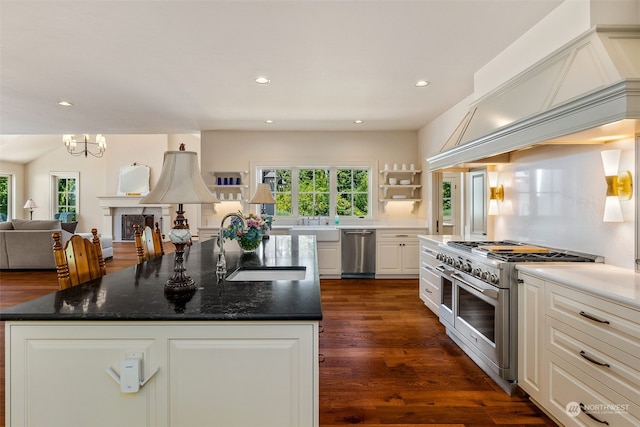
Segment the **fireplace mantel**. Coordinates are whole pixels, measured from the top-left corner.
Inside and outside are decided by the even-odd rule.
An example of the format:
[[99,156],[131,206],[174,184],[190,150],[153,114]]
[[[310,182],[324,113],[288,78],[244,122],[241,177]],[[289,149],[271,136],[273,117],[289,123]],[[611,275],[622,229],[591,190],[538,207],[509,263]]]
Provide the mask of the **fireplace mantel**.
[[168,236],[172,226],[171,214],[173,205],[167,204],[139,204],[144,196],[98,196],[99,201],[99,205],[103,210],[103,229],[99,230],[101,235],[111,237],[115,241],[119,240],[114,235],[114,218],[119,210],[127,209],[130,213],[134,209],[138,213],[142,214],[145,209],[150,208],[157,208],[161,209],[161,231],[164,236]]

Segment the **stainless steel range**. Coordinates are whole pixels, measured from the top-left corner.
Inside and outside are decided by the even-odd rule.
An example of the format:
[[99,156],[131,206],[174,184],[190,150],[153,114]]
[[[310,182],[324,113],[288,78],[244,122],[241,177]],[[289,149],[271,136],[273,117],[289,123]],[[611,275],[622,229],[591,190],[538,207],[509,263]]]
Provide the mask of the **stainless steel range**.
[[512,241],[487,242],[483,241],[451,241],[446,244],[440,244],[440,252],[436,258],[442,262],[437,268],[440,272],[440,321],[445,325],[447,333],[509,396],[517,385],[517,283],[516,263],[524,262],[604,262],[603,258],[599,256],[550,248]]

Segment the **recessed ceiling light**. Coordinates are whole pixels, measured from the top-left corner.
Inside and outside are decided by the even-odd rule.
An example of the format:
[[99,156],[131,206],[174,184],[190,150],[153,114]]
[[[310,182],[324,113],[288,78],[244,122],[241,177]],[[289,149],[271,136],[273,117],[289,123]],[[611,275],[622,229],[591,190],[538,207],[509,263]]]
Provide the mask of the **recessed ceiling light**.
[[255,82],[259,84],[266,84],[270,83],[270,79],[269,79],[265,77],[259,77],[255,79]]
[[357,124],[362,124],[363,122],[363,120],[354,120],[354,122],[352,123]]
[[274,122],[275,121],[268,119],[270,120],[265,120],[265,123],[268,124],[273,124]]
[[425,87],[429,85],[429,82],[424,80],[419,80],[421,81],[417,81],[415,84],[416,87]]
[[62,101],[58,102],[58,105],[66,107],[69,107],[73,105],[73,104],[67,101]]

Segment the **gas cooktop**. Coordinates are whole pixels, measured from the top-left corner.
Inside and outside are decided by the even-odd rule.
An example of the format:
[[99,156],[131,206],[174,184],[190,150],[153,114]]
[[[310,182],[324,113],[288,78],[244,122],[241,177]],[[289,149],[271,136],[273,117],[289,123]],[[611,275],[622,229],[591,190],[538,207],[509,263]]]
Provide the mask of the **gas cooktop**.
[[594,255],[565,250],[556,249],[528,243],[505,240],[503,241],[448,241],[447,245],[472,254],[505,262],[603,262],[602,257]]

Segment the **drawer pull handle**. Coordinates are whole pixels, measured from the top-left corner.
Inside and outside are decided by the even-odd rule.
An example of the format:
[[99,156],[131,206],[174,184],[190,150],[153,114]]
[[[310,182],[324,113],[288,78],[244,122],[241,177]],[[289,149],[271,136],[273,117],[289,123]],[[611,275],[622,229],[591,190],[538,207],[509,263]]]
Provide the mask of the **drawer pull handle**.
[[425,289],[426,292],[431,294],[432,293],[433,293],[431,290],[427,289]]
[[586,415],[590,418],[597,422],[603,424],[608,425],[610,424],[606,421],[604,421],[599,419],[589,412],[583,404],[584,403],[579,403],[580,410]]
[[580,315],[596,322],[606,324],[610,324],[610,322],[609,321],[600,319],[594,316],[583,311],[580,311]]
[[580,356],[581,356],[588,361],[594,364],[605,367],[610,368],[610,365],[607,363],[600,362],[587,355],[585,351],[580,351]]

